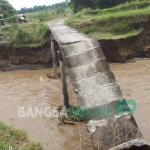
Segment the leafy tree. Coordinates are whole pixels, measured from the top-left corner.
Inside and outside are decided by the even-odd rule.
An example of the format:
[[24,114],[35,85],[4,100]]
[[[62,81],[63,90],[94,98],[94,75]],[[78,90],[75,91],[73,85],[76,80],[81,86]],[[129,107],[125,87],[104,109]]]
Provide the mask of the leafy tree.
[[32,12],[32,8],[28,8],[24,7],[20,9],[20,12],[25,13]]
[[71,8],[72,8],[75,13],[83,9],[84,8],[88,8],[89,7],[94,8],[96,5],[96,0],[71,0],[70,3]]
[[21,12],[24,13],[33,12],[44,11],[52,9],[60,9],[62,12],[62,9],[67,8],[69,6],[69,2],[67,0],[66,2],[58,3],[52,5],[46,6],[47,5],[40,6],[36,6],[36,5],[32,8],[24,8],[26,7],[19,9],[21,10],[17,11],[17,13]]
[[66,10],[62,7],[59,8],[55,11],[59,14],[60,13],[64,13],[65,11]]
[[132,0],[70,0],[70,5],[75,13],[83,9],[84,8],[94,8],[92,9],[99,8],[106,8],[115,6],[122,3],[129,2]]
[[7,17],[14,14],[15,10],[10,3],[6,0],[0,0],[0,13],[1,13],[5,16],[3,17]]
[[132,0],[96,0],[96,5],[100,7],[101,8],[107,8],[115,6],[119,4],[126,3],[124,2],[129,2]]

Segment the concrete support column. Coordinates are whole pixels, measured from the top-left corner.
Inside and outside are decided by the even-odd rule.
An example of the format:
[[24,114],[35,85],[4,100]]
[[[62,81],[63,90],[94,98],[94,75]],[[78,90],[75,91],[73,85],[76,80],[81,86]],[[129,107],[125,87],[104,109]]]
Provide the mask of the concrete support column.
[[54,74],[57,75],[58,74],[57,69],[57,62],[55,49],[54,44],[54,39],[53,35],[50,36],[51,42],[51,50],[52,54],[53,68]]
[[66,108],[69,108],[69,97],[67,89],[66,74],[65,70],[65,66],[62,55],[60,51],[57,52],[60,65],[61,80],[62,84],[62,90],[64,98],[64,104]]

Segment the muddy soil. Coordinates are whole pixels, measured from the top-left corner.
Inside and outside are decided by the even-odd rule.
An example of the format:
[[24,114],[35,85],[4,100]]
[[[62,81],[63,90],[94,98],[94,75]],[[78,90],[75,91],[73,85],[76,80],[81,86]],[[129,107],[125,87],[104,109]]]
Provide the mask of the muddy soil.
[[[43,146],[43,150],[72,150],[70,149],[79,150],[92,150],[92,145],[88,134],[85,128],[84,123],[80,123],[79,125],[69,125],[59,126],[57,125],[58,121],[57,118],[46,118],[41,116],[35,117],[18,117],[18,108],[23,107],[27,108],[30,107],[34,108],[36,107],[40,108],[49,106],[54,107],[62,105],[62,100],[63,98],[61,90],[61,80],[48,80],[45,75],[53,71],[50,69],[44,69],[42,70],[28,70],[22,71],[4,72],[0,72],[0,108],[1,112],[0,115],[0,119],[6,123],[10,123],[17,127],[24,128],[28,133],[30,138],[35,141],[40,142]],[[150,142],[150,134],[149,130],[150,126],[150,117],[149,113],[150,103],[149,101],[150,97],[149,92],[150,94],[150,59],[141,59],[139,60],[132,60],[131,62],[123,64],[111,63],[110,66],[116,77],[117,82],[121,87],[122,91],[124,95],[127,99],[134,99],[137,104],[137,109],[134,115],[138,125],[142,132],[145,138]],[[76,95],[72,92],[72,88],[68,77],[68,86],[70,101],[71,105],[77,105],[76,99]]]
[[112,62],[117,62],[121,63],[126,62],[126,60],[136,57],[141,57],[145,58],[150,56],[150,37],[149,22],[145,24],[144,27],[143,31],[139,34],[137,35],[125,38],[115,39],[105,39],[99,40],[99,42],[107,60],[107,61]]
[[37,48],[33,47],[17,48],[13,48],[7,45],[1,45],[0,43],[0,71],[7,71],[18,70],[29,69],[27,70],[34,69],[40,69],[47,68],[50,66],[52,66],[51,60],[51,56],[50,43],[48,43],[43,46],[35,47]]

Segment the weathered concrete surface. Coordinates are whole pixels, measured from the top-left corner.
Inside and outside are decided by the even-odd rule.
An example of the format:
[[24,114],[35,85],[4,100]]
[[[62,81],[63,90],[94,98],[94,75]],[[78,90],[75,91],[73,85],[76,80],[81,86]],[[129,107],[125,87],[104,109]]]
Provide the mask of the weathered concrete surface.
[[[67,66],[73,88],[77,95],[78,102],[82,109],[86,108],[87,109],[92,110],[98,107],[105,107],[107,112],[108,105],[113,108],[110,113],[112,117],[104,116],[100,115],[95,118],[93,117],[89,118],[85,118],[86,122],[87,129],[88,129],[92,138],[94,147],[101,150],[104,149],[109,149],[117,146],[121,144],[135,139],[142,138],[142,136],[131,113],[127,114],[123,111],[118,117],[115,107],[115,101],[119,100],[126,103],[124,100],[120,87],[116,84],[114,75],[111,71],[104,55],[97,40],[96,39],[92,39],[83,34],[81,34],[71,28],[64,25],[64,20],[55,20],[47,23],[55,39],[58,43],[60,45],[60,49],[63,55],[64,61]],[[122,147],[126,149],[126,146]]]
[[47,24],[55,38],[58,43],[62,45],[64,44],[75,43],[83,40],[90,37],[87,36],[87,35],[80,33],[76,30],[72,28],[65,25],[64,24],[64,19],[59,19],[61,20],[56,20],[48,22],[47,23]]

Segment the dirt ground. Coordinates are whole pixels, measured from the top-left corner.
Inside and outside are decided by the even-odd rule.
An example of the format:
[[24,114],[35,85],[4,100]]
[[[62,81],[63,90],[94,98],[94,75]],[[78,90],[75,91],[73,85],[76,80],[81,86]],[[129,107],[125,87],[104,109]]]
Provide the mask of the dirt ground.
[[[48,81],[46,77],[46,73],[53,71],[50,69],[44,69],[42,70],[28,70],[20,71],[4,72],[0,72],[0,109],[1,111],[0,116],[0,120],[12,124],[17,127],[24,128],[28,133],[30,138],[42,144],[44,150],[72,150],[70,149],[79,150],[92,150],[92,147],[89,136],[87,132],[83,123],[77,125],[73,125],[57,126],[58,118],[32,117],[18,117],[18,108],[22,107],[26,108],[31,107],[33,108],[36,107],[40,108],[49,106],[54,107],[59,106],[63,104],[63,98],[61,90],[61,84],[60,80],[52,80]],[[149,130],[150,126],[150,117],[149,112],[150,104],[149,99],[150,101],[150,59],[142,59],[123,64],[115,63],[111,63],[110,66],[116,77],[117,82],[121,87],[123,93],[126,99],[134,99],[137,104],[137,109],[134,114],[136,121],[144,136],[146,140],[150,141],[150,134]],[[68,87],[70,100],[70,104],[77,105],[76,101],[76,97],[72,90],[71,85],[68,78]]]

